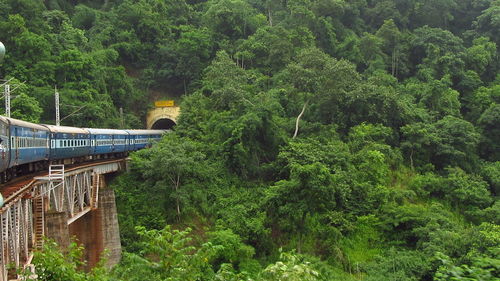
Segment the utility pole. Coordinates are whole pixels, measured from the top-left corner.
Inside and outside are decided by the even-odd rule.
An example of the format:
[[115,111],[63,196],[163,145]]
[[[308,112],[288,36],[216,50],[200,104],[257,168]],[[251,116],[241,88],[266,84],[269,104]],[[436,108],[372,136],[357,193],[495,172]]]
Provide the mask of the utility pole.
[[[8,117],[10,117],[10,85],[7,83],[10,81],[7,81],[4,88],[5,94],[5,100],[6,98],[5,105],[5,115]],[[1,41],[0,43],[0,62],[2,62],[6,52],[5,47]]]
[[55,86],[55,102],[56,120],[56,126],[60,126],[60,105],[59,94],[57,90],[57,86]]
[[5,100],[5,116],[9,118],[10,118],[11,114],[10,108],[11,108],[10,84],[6,83],[4,87],[5,94],[4,92]]

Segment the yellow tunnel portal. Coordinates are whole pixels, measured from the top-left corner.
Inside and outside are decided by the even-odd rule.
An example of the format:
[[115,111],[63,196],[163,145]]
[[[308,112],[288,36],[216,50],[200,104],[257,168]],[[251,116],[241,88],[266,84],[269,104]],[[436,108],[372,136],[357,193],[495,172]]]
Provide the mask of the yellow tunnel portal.
[[162,103],[156,102],[155,105],[157,107],[149,111],[147,117],[147,129],[172,129],[176,125],[178,117],[180,113],[180,107],[168,104],[167,106],[162,106]]

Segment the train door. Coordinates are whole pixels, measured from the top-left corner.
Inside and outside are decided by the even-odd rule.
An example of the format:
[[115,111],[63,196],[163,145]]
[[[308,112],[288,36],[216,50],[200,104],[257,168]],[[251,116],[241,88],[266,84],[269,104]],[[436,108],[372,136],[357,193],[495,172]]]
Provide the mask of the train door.
[[91,154],[95,155],[96,153],[97,148],[96,147],[96,135],[91,135]]
[[21,132],[21,131],[18,127],[14,127],[14,133],[12,137],[14,148],[14,158],[13,165],[17,165],[19,160],[19,150],[20,152],[19,145],[19,136]]
[[9,133],[9,128],[8,123],[4,122],[0,119],[0,172],[4,171],[8,168],[10,156]]

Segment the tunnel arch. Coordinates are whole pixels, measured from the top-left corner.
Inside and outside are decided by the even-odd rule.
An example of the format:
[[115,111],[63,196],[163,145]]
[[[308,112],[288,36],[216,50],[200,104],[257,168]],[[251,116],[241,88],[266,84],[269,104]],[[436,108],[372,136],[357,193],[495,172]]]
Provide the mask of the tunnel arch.
[[156,129],[169,130],[173,129],[176,124],[177,123],[173,120],[169,118],[159,118],[152,123],[151,129]]
[[146,122],[146,127],[149,129],[157,129],[155,128],[164,129],[172,129],[177,123],[178,118],[180,114],[180,107],[158,107],[160,108],[155,108],[148,111]]

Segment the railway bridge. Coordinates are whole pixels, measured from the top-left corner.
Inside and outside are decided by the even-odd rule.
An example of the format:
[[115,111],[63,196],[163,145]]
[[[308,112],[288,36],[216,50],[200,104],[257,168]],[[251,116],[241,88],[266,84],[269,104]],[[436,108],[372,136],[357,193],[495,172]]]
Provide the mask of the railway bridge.
[[44,236],[53,239],[63,248],[68,247],[71,237],[76,237],[77,241],[85,247],[85,258],[89,268],[97,263],[103,250],[107,248],[108,254],[107,259],[108,267],[118,263],[121,257],[121,249],[114,193],[112,189],[106,187],[106,179],[126,167],[126,158],[102,161],[82,164],[65,169],[64,165],[51,165],[49,171],[30,178],[25,178],[6,185],[2,190],[5,200],[4,204],[0,209],[0,281],[18,279],[16,268],[28,268],[33,271],[31,263],[34,250],[42,248]]

